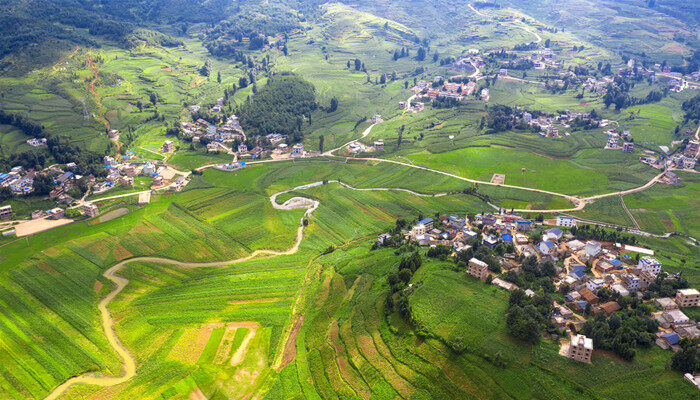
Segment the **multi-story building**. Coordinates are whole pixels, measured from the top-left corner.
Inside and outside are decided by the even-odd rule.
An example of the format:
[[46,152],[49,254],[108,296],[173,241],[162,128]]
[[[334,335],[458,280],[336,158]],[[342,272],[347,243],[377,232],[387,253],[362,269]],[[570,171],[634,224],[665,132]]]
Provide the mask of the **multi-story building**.
[[163,143],[162,150],[164,152],[174,152],[175,150],[175,146],[173,141],[167,140]]
[[576,226],[576,222],[574,218],[569,216],[557,216],[556,219],[556,224],[557,226],[568,227],[572,227]]
[[658,260],[652,257],[648,256],[643,256],[639,261],[637,266],[643,271],[647,271],[654,275],[660,273],[662,265]]
[[688,307],[697,307],[700,303],[700,293],[697,289],[691,288],[684,289],[679,289],[676,294],[676,302],[680,308]]
[[85,203],[82,208],[85,215],[90,218],[95,217],[99,215],[99,210],[97,206],[93,203]]
[[469,266],[466,272],[471,275],[481,280],[485,280],[489,274],[488,269],[488,265],[484,262],[475,258],[471,258],[468,264]]
[[598,242],[590,240],[586,242],[585,251],[586,255],[589,257],[595,257],[600,253],[602,249],[602,245]]
[[572,335],[570,343],[568,357],[578,361],[590,363],[593,350],[593,343],[592,339],[587,337],[583,335]]
[[626,273],[621,276],[621,279],[624,285],[630,292],[634,291],[638,291],[640,287],[640,278],[634,275],[629,273]]
[[13,212],[11,205],[7,205],[0,207],[0,220],[4,220],[13,218],[14,215]]

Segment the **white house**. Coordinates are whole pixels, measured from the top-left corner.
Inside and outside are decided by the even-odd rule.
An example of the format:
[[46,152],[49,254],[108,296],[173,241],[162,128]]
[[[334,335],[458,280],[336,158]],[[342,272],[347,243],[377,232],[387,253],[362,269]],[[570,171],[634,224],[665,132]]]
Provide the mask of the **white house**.
[[655,275],[660,274],[662,264],[656,259],[648,256],[643,256],[639,261],[637,266],[643,270],[645,270]]
[[595,279],[591,279],[587,282],[586,283],[586,287],[590,290],[595,293],[596,292],[604,286],[605,280],[602,278],[593,278]]
[[572,227],[576,226],[576,222],[574,218],[569,216],[557,216],[556,219],[556,224],[557,226],[566,227]]
[[585,251],[586,255],[590,257],[594,257],[598,255],[602,251],[602,247],[601,243],[594,241],[590,240],[586,242]]
[[556,251],[557,247],[557,245],[553,242],[550,240],[546,240],[548,241],[544,241],[539,244],[539,249],[542,254],[548,255]]

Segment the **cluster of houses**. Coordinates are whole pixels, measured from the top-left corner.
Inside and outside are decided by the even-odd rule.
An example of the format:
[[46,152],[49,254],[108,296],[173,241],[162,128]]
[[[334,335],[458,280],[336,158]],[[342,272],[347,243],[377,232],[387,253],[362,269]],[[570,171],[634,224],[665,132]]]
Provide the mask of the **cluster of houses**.
[[597,126],[606,126],[610,121],[592,118],[589,112],[574,112],[567,110],[560,114],[556,115],[542,113],[535,118],[530,112],[524,110],[521,115],[516,117],[516,123],[522,122],[531,127],[539,127],[538,134],[542,137],[552,137],[571,136],[568,131],[561,132],[571,127],[574,120],[586,120],[590,125]]
[[201,118],[197,119],[194,123],[185,121],[181,122],[182,132],[187,136],[191,137],[193,142],[200,142],[202,138],[206,138],[210,142],[217,142],[221,143],[232,142],[236,140],[241,140],[243,136],[243,131],[239,121],[235,115],[230,115],[222,126],[216,126]]
[[33,147],[37,147],[46,146],[47,144],[47,139],[45,138],[31,138],[26,141],[27,144]]
[[8,187],[14,195],[26,195],[34,191],[33,184],[34,176],[36,175],[36,171],[32,170],[26,170],[20,166],[15,166],[7,173],[0,173],[0,187]]
[[627,129],[619,133],[614,129],[609,129],[604,132],[608,137],[604,149],[620,150],[624,152],[632,153],[634,150],[634,143],[631,134]]
[[416,113],[423,111],[425,108],[425,103],[416,101],[409,102],[403,101],[399,101],[398,104],[398,108],[401,110],[406,110],[407,112]]
[[432,82],[419,81],[414,89],[418,93],[432,100],[445,98],[460,101],[467,101],[477,88],[476,83],[472,81],[466,83],[445,81],[442,77],[435,77],[434,83]]
[[607,90],[607,86],[613,82],[613,78],[608,76],[603,76],[605,77],[597,78],[593,77],[589,77],[582,83],[582,87],[586,88],[589,92],[596,92],[601,94],[605,94]]

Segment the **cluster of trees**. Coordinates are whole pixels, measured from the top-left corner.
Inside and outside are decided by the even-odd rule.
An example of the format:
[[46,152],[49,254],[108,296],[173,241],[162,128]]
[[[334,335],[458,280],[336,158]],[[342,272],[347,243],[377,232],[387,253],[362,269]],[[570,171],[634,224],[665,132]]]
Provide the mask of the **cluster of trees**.
[[688,283],[686,279],[681,277],[669,278],[668,274],[661,272],[656,278],[656,280],[649,285],[645,294],[649,298],[653,296],[662,297],[673,297],[679,289],[688,288]]
[[457,253],[456,259],[457,261],[457,269],[463,271],[467,269],[468,261],[473,257],[478,259],[484,262],[488,265],[488,269],[493,272],[498,273],[501,271],[500,262],[494,255],[491,249],[482,244],[481,240],[476,237],[469,240],[467,244],[470,247]]
[[602,228],[596,225],[584,224],[586,225],[576,226],[571,228],[571,232],[578,240],[585,240],[592,239],[607,242],[620,243],[634,245],[637,241],[636,237],[632,235],[627,235],[619,231]]
[[595,129],[599,127],[599,123],[597,120],[597,114],[594,118],[592,113],[588,118],[580,116],[578,116],[572,120],[569,121],[569,125],[573,128],[575,128],[571,130],[586,130]]
[[684,112],[684,121],[687,122],[692,120],[696,122],[700,121],[700,95],[695,95],[695,96],[687,100],[682,103],[682,109]]
[[495,133],[505,131],[512,129],[525,130],[536,132],[540,130],[539,126],[529,126],[526,122],[519,118],[519,113],[516,113],[516,110],[510,107],[503,105],[496,105],[488,108],[488,117],[486,121],[486,125],[489,131],[488,133]]
[[609,318],[601,310],[593,319],[586,322],[581,331],[584,335],[593,339],[594,348],[612,351],[624,359],[630,361],[636,356],[635,346],[650,347],[654,342],[654,334],[658,329],[658,323],[649,317],[649,309],[639,302],[636,307],[612,314]]
[[700,370],[700,351],[697,349],[700,344],[700,340],[694,339],[682,338],[679,344],[682,349],[674,354],[671,359],[671,367],[681,372],[688,373],[694,373]]
[[531,256],[523,259],[520,273],[516,273],[513,269],[502,275],[502,279],[515,284],[521,288],[530,289],[534,291],[541,290],[546,293],[554,293],[556,289],[552,281],[552,277],[556,275],[557,271],[555,265],[549,261],[539,263],[536,256]]
[[286,46],[286,39],[291,32],[298,29],[302,29],[302,19],[298,13],[290,8],[277,3],[257,3],[251,2],[242,6],[238,6],[234,13],[228,18],[217,23],[205,31],[203,43],[210,53],[219,56],[228,57],[240,55],[241,49],[258,50],[269,44],[268,37],[273,37],[279,35],[283,36],[284,49]]
[[[53,136],[40,124],[20,114],[6,112],[0,109],[0,123],[15,126],[21,130],[27,135],[37,138],[47,138],[47,148],[50,155],[59,163],[76,162],[80,174],[93,174],[97,176],[104,173],[101,167],[102,155],[94,152],[88,151],[70,143],[68,139],[64,137]],[[12,166],[20,165],[26,168],[40,169],[46,165],[48,158],[45,151],[38,149],[34,149],[24,152],[11,154],[0,158],[0,165],[4,171]]]
[[531,60],[527,59],[516,59],[518,60],[510,61],[503,67],[512,70],[526,70],[534,68],[534,64]]
[[422,264],[422,259],[420,255],[417,251],[412,251],[412,246],[408,246],[404,249],[412,252],[402,257],[398,267],[398,271],[388,276],[387,281],[390,287],[390,291],[387,295],[386,302],[386,312],[397,310],[407,322],[411,320],[411,310],[409,304],[409,299],[410,293],[404,290],[412,278],[413,275]]
[[290,73],[272,76],[264,87],[254,96],[246,100],[236,112],[243,128],[250,135],[256,135],[263,136],[274,133],[279,133],[287,136],[295,142],[302,140],[302,129],[304,117],[311,119],[311,112],[317,108],[315,97],[315,90],[312,84]]
[[36,138],[42,138],[46,137],[46,132],[44,127],[39,123],[28,118],[22,114],[14,113],[9,113],[3,110],[0,110],[0,124],[12,125],[18,128],[27,135]]
[[555,327],[551,324],[551,298],[536,294],[532,297],[528,297],[523,290],[517,289],[511,292],[507,311],[506,322],[507,332],[512,336],[520,340],[533,344],[538,343],[543,332],[551,332],[555,331]]
[[399,50],[395,50],[393,54],[393,60],[395,61],[401,58],[410,56],[410,49],[406,48],[407,47],[402,47],[400,51]]
[[529,42],[531,43],[525,43],[517,44],[512,48],[516,51],[528,51],[537,49],[538,45],[534,42]]

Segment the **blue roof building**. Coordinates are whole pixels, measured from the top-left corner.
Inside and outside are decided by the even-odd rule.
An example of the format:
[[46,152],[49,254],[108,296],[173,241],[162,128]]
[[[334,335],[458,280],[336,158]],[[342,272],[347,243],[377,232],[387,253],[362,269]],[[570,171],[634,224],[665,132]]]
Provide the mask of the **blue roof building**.
[[433,220],[432,218],[425,218],[421,220],[420,219],[419,223],[427,226],[430,225],[432,225],[434,221]]
[[661,335],[660,336],[670,345],[674,345],[679,343],[680,339],[679,335],[676,333],[665,333]]
[[532,221],[522,220],[518,220],[517,222],[516,220],[517,229],[521,231],[525,231],[533,229],[532,228]]
[[569,274],[569,275],[578,279],[579,279],[585,275],[585,271],[581,270],[572,270]]
[[622,269],[623,267],[621,261],[617,259],[614,259],[609,261],[609,263],[615,267],[617,269]]
[[512,235],[508,234],[504,234],[503,236],[502,234],[502,239],[507,242],[512,242],[513,240],[513,239]]
[[585,265],[581,264],[572,264],[571,267],[572,271],[585,271]]

